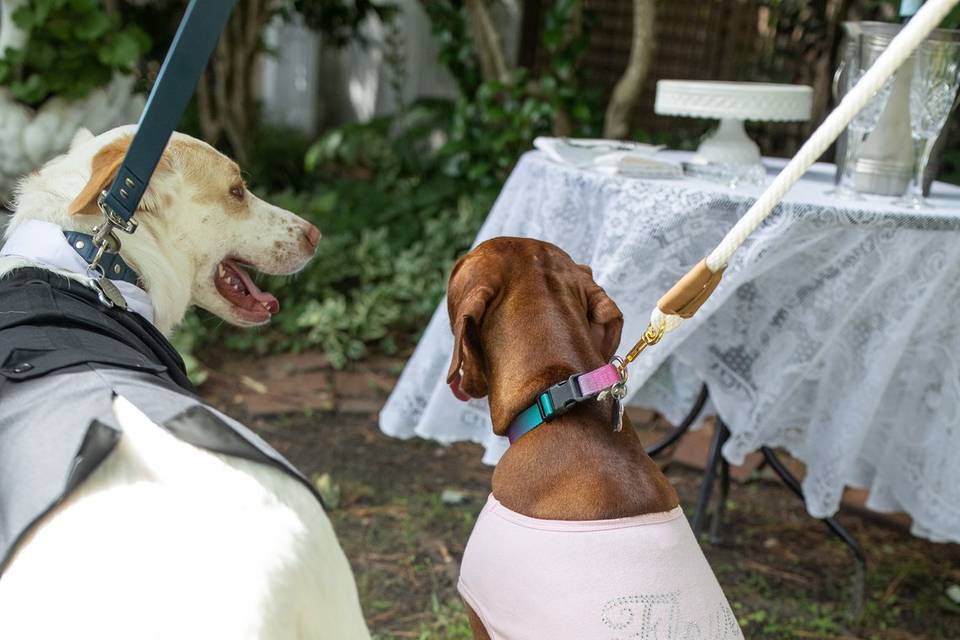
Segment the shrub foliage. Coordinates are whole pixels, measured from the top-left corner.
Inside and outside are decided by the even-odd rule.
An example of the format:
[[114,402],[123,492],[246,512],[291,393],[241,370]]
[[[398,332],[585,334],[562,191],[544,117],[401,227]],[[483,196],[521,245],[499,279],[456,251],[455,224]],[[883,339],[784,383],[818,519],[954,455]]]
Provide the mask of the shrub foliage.
[[22,102],[35,107],[56,94],[68,99],[82,99],[94,89],[107,83],[115,72],[131,72],[150,45],[150,38],[137,26],[123,26],[119,14],[106,12],[99,0],[32,0],[16,9],[12,16],[13,23],[27,33],[27,45],[22,49],[9,48],[0,54],[0,85],[8,86],[13,96]]

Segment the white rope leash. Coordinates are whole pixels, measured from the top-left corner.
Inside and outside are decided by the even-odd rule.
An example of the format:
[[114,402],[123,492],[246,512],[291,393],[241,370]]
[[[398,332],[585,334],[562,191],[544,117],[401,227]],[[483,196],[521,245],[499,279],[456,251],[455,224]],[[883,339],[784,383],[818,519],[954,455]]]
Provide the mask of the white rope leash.
[[[857,114],[950,11],[960,0],[928,0],[894,39],[861,79],[847,94],[750,208],[706,259],[706,268],[715,273],[724,268],[733,254],[772,211],[785,195],[817,159],[836,139]],[[664,333],[678,328],[684,319],[679,316],[665,313],[656,307],[651,316],[651,327],[664,327]]]

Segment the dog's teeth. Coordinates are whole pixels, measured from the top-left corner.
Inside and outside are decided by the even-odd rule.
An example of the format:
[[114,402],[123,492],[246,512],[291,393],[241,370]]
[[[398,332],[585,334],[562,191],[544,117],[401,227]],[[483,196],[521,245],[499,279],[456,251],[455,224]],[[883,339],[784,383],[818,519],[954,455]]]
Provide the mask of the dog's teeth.
[[222,264],[218,266],[218,275],[222,278],[223,278],[225,274],[225,270]]
[[267,303],[263,302],[261,304],[268,312],[271,310],[270,307]]

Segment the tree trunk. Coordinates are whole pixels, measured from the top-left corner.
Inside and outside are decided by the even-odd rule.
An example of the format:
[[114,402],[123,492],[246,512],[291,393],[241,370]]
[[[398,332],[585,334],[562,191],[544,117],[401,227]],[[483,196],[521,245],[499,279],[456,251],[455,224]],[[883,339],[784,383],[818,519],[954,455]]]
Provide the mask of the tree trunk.
[[470,17],[471,27],[475,40],[480,59],[482,75],[485,81],[497,80],[504,83],[510,80],[510,72],[500,39],[487,8],[485,0],[466,0],[466,7]]
[[256,100],[254,95],[256,63],[261,49],[261,34],[269,22],[282,7],[282,0],[241,0],[232,14],[213,54],[210,63],[199,84],[197,92],[199,122],[203,138],[212,145],[225,139],[236,159],[242,164],[247,160],[248,135],[255,121]]
[[[579,0],[573,5],[566,30],[566,42],[568,43],[574,40],[580,36],[583,28],[583,0]],[[552,134],[557,137],[567,137],[573,135],[574,131],[573,122],[568,112],[561,108],[556,111],[552,130]]]
[[654,42],[655,8],[656,0],[633,0],[633,37],[629,61],[625,71],[612,93],[605,116],[604,138],[624,139],[629,133],[630,117],[632,110],[639,98],[653,56]]
[[540,45],[540,29],[543,18],[543,0],[525,0],[522,4],[523,8],[520,34],[520,43],[518,55],[518,65],[534,72],[537,60],[537,55]]

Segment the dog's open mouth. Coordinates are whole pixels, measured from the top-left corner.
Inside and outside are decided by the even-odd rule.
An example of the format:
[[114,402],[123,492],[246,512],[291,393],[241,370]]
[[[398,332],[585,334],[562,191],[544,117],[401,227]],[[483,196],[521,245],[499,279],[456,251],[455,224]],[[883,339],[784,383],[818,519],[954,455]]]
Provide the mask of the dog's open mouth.
[[237,314],[245,321],[259,324],[269,321],[274,313],[279,312],[280,306],[277,298],[268,292],[261,291],[254,283],[251,277],[243,268],[244,264],[233,258],[227,258],[220,263],[214,276],[214,280],[217,291],[229,302],[233,305]]

